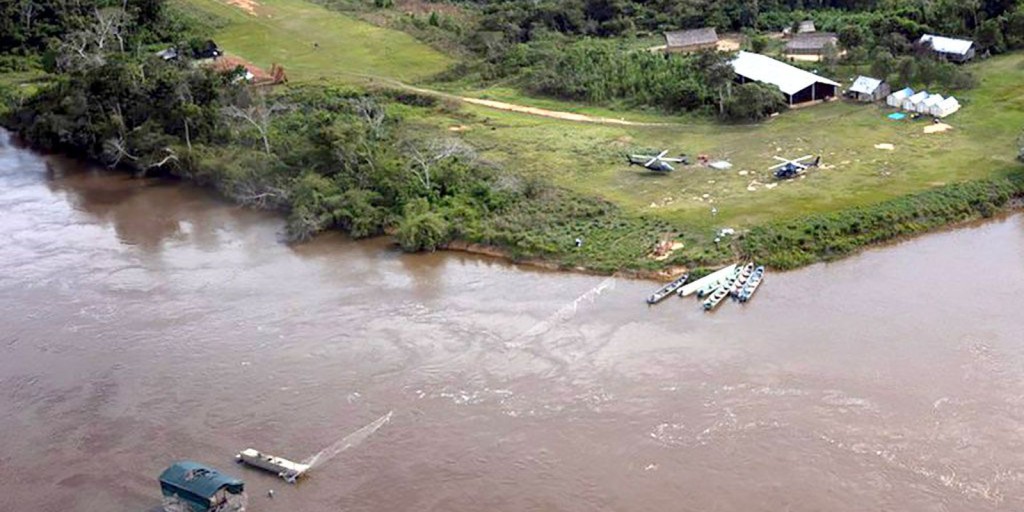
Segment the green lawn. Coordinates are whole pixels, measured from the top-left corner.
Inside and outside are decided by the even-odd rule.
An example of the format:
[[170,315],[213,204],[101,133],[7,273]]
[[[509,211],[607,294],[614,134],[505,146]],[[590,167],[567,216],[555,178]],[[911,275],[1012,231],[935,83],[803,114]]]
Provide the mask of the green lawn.
[[[971,66],[982,80],[978,88],[958,96],[965,107],[946,120],[955,130],[937,134],[922,133],[930,121],[891,121],[885,117],[891,109],[840,101],[785,113],[763,124],[734,127],[705,121],[632,114],[517,96],[513,90],[474,91],[470,94],[543,107],[643,121],[662,121],[681,124],[651,127],[627,127],[580,124],[470,107],[465,119],[432,119],[435,124],[461,124],[470,128],[462,134],[484,150],[485,156],[521,172],[542,176],[581,193],[603,197],[634,211],[654,215],[685,228],[699,228],[708,234],[715,227],[750,227],[767,221],[870,204],[955,181],[987,177],[1015,165],[1015,141],[1024,124],[1024,53],[993,58]],[[661,148],[693,155],[702,153],[734,163],[727,172],[692,165],[663,176],[623,164],[624,153],[641,148]],[[797,157],[809,154],[822,155],[824,166],[797,180],[776,182],[767,168],[775,163],[772,156]],[[875,149],[874,144],[893,143],[894,151]],[[711,215],[712,206],[718,210],[717,218]],[[778,183],[773,189],[764,185]]]
[[214,37],[222,48],[267,69],[274,63],[283,65],[292,81],[306,81],[324,78],[333,80],[362,81],[369,77],[391,78],[406,81],[418,81],[443,71],[452,63],[451,59],[405,33],[375,26],[302,0],[265,0],[258,2],[253,15],[219,0],[173,0],[183,7],[211,15],[225,21]]

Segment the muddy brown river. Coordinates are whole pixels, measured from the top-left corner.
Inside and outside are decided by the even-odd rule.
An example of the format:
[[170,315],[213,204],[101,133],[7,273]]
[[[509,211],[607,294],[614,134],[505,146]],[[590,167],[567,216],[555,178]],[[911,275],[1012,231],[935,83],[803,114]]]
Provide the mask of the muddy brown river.
[[[197,459],[246,480],[252,511],[979,511],[1024,509],[1024,217],[1016,215],[872,250],[844,261],[769,276],[753,301],[704,315],[695,301],[675,298],[651,309],[642,302],[655,283],[546,272],[460,254],[403,255],[383,241],[354,243],[334,234],[295,248],[282,243],[279,217],[238,208],[185,184],[136,179],[22,149],[0,136],[0,511],[148,511],[161,505],[157,474],[174,459]],[[250,446],[300,461],[333,445],[335,454],[296,485],[232,463],[235,452]],[[370,435],[349,436],[391,411],[390,420]]]

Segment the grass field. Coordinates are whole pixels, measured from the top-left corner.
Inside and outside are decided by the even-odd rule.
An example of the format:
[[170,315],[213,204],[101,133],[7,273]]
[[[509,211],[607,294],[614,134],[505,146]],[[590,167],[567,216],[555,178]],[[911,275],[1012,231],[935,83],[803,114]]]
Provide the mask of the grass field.
[[[1024,123],[1024,53],[990,59],[972,66],[982,81],[979,87],[960,96],[964,108],[946,120],[955,128],[947,133],[925,134],[922,129],[931,121],[891,121],[885,117],[891,109],[840,101],[789,112],[760,125],[732,126],[697,120],[661,117],[651,113],[618,112],[517,96],[514,90],[474,91],[470,94],[557,109],[644,121],[676,123],[668,126],[630,127],[578,124],[469,107],[468,118],[437,121],[466,125],[464,136],[484,149],[487,157],[523,172],[543,176],[581,193],[603,197],[636,212],[654,215],[681,226],[707,229],[727,226],[741,228],[769,221],[870,204],[954,182],[991,176],[1015,165],[1015,141]],[[734,167],[726,172],[692,165],[663,176],[623,164],[624,153],[645,148],[706,155],[730,161]],[[769,171],[774,155],[793,158],[809,154],[823,156],[823,166],[796,180],[776,182]],[[896,146],[891,152],[873,147],[882,142]]]
[[[649,216],[671,224],[705,247],[720,227],[749,228],[770,222],[870,205],[954,183],[1020,171],[1015,142],[1024,124],[1024,52],[994,58],[969,65],[980,79],[979,87],[958,96],[964,108],[947,120],[954,130],[933,135],[922,132],[929,121],[891,121],[886,107],[839,101],[792,111],[757,125],[723,125],[707,119],[525,97],[510,85],[481,89],[459,83],[434,84],[450,93],[557,110],[659,124],[655,126],[619,126],[579,123],[465,105],[457,113],[409,111],[420,123],[444,130],[453,129],[478,148],[484,157],[515,172],[544,179],[582,195],[607,199],[629,214]],[[215,38],[226,50],[266,67],[275,62],[284,65],[293,81],[360,81],[386,79],[423,83],[453,63],[450,59],[403,33],[377,27],[302,0],[265,0],[251,15],[220,0],[173,0],[225,20]],[[697,166],[683,167],[670,174],[655,174],[623,163],[626,152],[663,150],[728,160],[734,167],[723,171]],[[769,170],[775,155],[793,158],[805,155],[822,155],[824,165],[795,180],[776,181]],[[875,149],[875,144],[893,144],[894,150]]]
[[383,77],[412,82],[424,79],[442,71],[452,63],[451,59],[405,33],[375,26],[302,0],[266,0],[255,2],[254,15],[220,0],[172,0],[184,7],[198,10],[218,19],[220,27],[215,35],[216,42],[230,53],[238,55],[268,70],[272,63],[284,65],[291,81],[309,81],[323,78],[335,81],[362,81],[369,77]]

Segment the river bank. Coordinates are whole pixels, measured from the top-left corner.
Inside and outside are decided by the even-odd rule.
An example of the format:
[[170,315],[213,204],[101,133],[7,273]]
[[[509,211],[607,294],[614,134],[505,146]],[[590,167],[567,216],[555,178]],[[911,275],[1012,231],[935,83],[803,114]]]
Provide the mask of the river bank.
[[[568,512],[673,510],[834,511],[893,510],[927,512],[942,509],[996,512],[1024,507],[1020,393],[1024,370],[1019,297],[1024,295],[1024,216],[1016,215],[923,236],[828,263],[770,275],[754,302],[707,314],[694,302],[674,299],[653,309],[644,303],[652,283],[533,269],[456,251],[404,254],[383,238],[358,242],[330,232],[304,244],[286,244],[280,215],[238,207],[199,187],[131,176],[0,144],[0,392],[0,461],[0,502],[5,509],[50,511],[151,510],[160,506],[156,475],[173,460],[195,459],[245,480],[253,512],[415,510],[445,512],[556,510]],[[337,443],[392,410],[389,423],[291,487],[270,475],[234,465],[233,454],[249,446],[301,460]]]

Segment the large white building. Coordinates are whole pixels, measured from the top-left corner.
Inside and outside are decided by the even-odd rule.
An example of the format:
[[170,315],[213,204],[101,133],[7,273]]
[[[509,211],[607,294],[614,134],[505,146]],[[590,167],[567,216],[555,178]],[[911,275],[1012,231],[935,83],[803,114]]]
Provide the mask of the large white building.
[[836,96],[839,83],[798,68],[764,55],[744,51],[740,51],[732,62],[733,67],[738,79],[742,83],[753,81],[775,85],[785,94],[790,105],[818,100],[823,100]]

